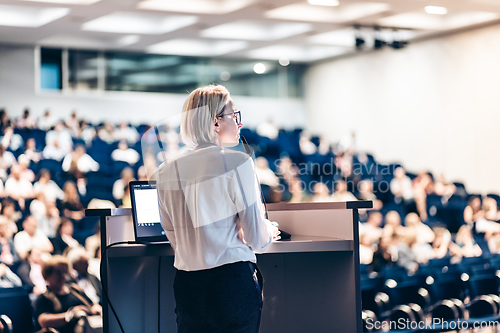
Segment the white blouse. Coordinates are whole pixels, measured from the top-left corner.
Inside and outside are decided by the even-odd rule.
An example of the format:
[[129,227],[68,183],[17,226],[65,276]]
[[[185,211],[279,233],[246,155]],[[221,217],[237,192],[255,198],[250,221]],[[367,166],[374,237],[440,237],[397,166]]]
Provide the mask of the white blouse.
[[[174,266],[180,270],[193,271],[211,268],[240,261],[256,262],[255,252],[264,252],[272,242],[272,227],[269,221],[265,219],[263,206],[255,174],[253,161],[247,154],[215,146],[188,151],[176,158],[161,165],[157,177],[157,187],[162,225],[175,252]],[[238,218],[244,233],[246,244],[238,238]]]

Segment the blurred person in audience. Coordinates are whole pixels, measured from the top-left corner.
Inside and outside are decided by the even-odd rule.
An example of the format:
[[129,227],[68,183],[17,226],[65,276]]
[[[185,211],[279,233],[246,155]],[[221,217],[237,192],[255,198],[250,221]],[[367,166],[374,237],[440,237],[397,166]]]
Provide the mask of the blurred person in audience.
[[26,142],[24,154],[30,161],[34,163],[38,163],[42,158],[42,153],[36,149],[36,142],[34,138],[29,138]]
[[30,181],[21,178],[21,174],[22,170],[21,166],[17,165],[13,165],[11,168],[11,172],[9,177],[5,183],[5,195],[17,201],[21,209],[24,210],[25,204],[25,200],[29,199],[34,197],[34,192],[32,183]]
[[22,213],[16,210],[16,206],[13,200],[9,198],[3,199],[1,204],[0,215],[7,219],[8,223],[7,237],[12,238],[14,234],[18,231],[18,226],[17,224],[21,217]]
[[35,119],[31,117],[29,108],[26,108],[23,113],[22,117],[17,120],[16,125],[17,128],[24,129],[24,128],[29,129],[36,128],[36,121]]
[[73,143],[71,135],[68,130],[65,126],[63,122],[58,122],[55,126],[53,130],[49,131],[46,135],[46,145],[51,145],[56,146],[55,142],[57,141],[59,149],[65,152],[65,154],[69,153],[72,149]]
[[374,254],[373,247],[373,245],[369,236],[370,235],[364,234],[360,234],[359,237],[359,248],[360,264],[368,265],[372,263]]
[[77,284],[78,286],[94,304],[99,304],[102,296],[102,287],[99,278],[88,271],[89,267],[89,258],[87,253],[84,248],[79,247],[71,250],[67,256],[70,268],[70,281]]
[[442,227],[437,227],[434,229],[435,237],[432,246],[434,253],[434,258],[439,259],[445,257],[449,252],[449,247],[452,242],[451,238],[451,233],[446,228]]
[[434,187],[434,193],[447,199],[451,197],[455,192],[457,187],[453,184],[447,183],[446,180],[444,173],[440,173],[439,177],[436,182],[435,180]]
[[24,142],[24,141],[21,135],[14,133],[14,129],[11,125],[11,127],[7,127],[4,132],[4,135],[1,139],[1,144],[5,149],[9,148],[11,150],[15,152],[16,151],[23,146]]
[[143,181],[148,179],[145,166],[144,165],[139,168],[137,173],[138,177],[138,180]]
[[58,121],[57,120],[55,117],[51,116],[50,110],[48,109],[47,109],[44,114],[44,115],[39,118],[38,123],[38,128],[44,130],[44,131],[48,131],[53,127],[55,126]]
[[111,155],[112,159],[115,161],[121,161],[126,162],[132,166],[139,161],[140,157],[139,153],[135,150],[131,148],[130,149],[126,142],[127,141],[123,140],[118,143],[118,148],[113,151]]
[[368,237],[372,244],[377,244],[382,237],[383,233],[383,229],[381,228],[383,217],[381,213],[377,211],[371,211],[368,216],[367,222],[362,224],[363,233]]
[[351,192],[347,191],[347,185],[345,181],[343,180],[339,180],[335,185],[335,191],[332,196],[333,200],[333,201],[338,202],[353,201],[357,201],[357,199]]
[[89,256],[89,258],[96,258],[96,250],[100,248],[101,240],[100,228],[100,224],[98,221],[95,226],[94,231],[95,229],[95,234],[90,236],[86,238],[85,243],[85,248]]
[[348,155],[345,153],[340,153],[335,157],[334,162],[338,170],[340,170],[342,178],[348,178],[352,176],[353,170],[352,156]]
[[414,229],[416,232],[416,243],[421,244],[425,243],[429,244],[433,242],[435,238],[435,235],[432,229],[428,225],[424,224],[416,213],[409,213],[405,218],[405,222],[406,230]]
[[91,171],[99,171],[99,164],[91,157],[86,152],[85,146],[81,145],[77,145],[74,152],[70,153],[64,158],[62,166],[63,171],[67,172],[72,175],[77,179],[83,178],[84,174],[85,174]]
[[13,165],[17,162],[14,156],[11,152],[5,150],[7,149],[1,145],[0,146],[0,177],[4,180],[6,180],[8,175],[7,170]]
[[11,126],[11,122],[8,117],[8,113],[6,109],[5,108],[1,108],[3,109],[0,109],[0,136],[3,136],[4,134],[5,129],[10,126]]
[[487,241],[495,234],[500,233],[500,224],[486,219],[484,210],[482,210],[481,201],[481,197],[474,197],[469,200],[468,204],[464,210],[463,217],[464,215],[464,220],[475,232],[479,234],[484,234],[485,241]]
[[388,212],[385,216],[385,225],[383,229],[383,237],[389,237],[395,233],[403,235],[407,232],[405,227],[401,225],[401,218],[400,214],[396,211],[393,210]]
[[292,195],[292,196],[289,202],[294,203],[307,202],[308,200],[307,196],[303,188],[302,182],[299,177],[295,177],[290,183],[290,191]]
[[379,243],[375,251],[374,251],[372,263],[371,265],[374,272],[378,272],[382,271],[385,267],[391,267],[393,263],[391,255],[388,250],[391,245],[392,241],[392,233],[391,235],[385,236],[381,238]]
[[144,167],[146,174],[147,180],[154,180],[155,178],[156,173],[158,169],[158,165],[155,157],[152,153],[148,152],[147,152],[144,157]]
[[120,126],[113,131],[114,141],[126,141],[128,144],[133,145],[138,141],[139,141],[139,134],[136,129],[130,126],[125,122],[122,122],[118,125]]
[[327,137],[323,135],[319,137],[319,141],[318,152],[320,155],[325,155],[329,154],[332,150],[331,151],[331,146],[330,142],[327,138]]
[[52,238],[56,236],[56,231],[59,225],[60,221],[59,211],[56,206],[54,201],[48,201],[46,200],[44,192],[38,192],[35,199],[30,203],[30,212],[38,221],[38,228],[44,232],[47,237]]
[[22,224],[24,230],[17,233],[14,238],[14,245],[19,256],[22,260],[26,259],[28,252],[33,249],[37,248],[43,253],[52,253],[54,249],[51,242],[48,238],[42,231],[38,229],[38,222],[32,215],[28,215]]
[[64,193],[60,187],[51,179],[51,175],[49,169],[41,169],[38,174],[38,181],[34,185],[34,192],[36,196],[39,192],[43,192],[47,201],[54,201],[54,202],[58,199],[62,200],[64,197]]
[[53,245],[54,251],[53,249],[54,254],[58,254],[62,255],[66,254],[73,249],[77,248],[82,247],[78,241],[73,238],[74,226],[73,222],[69,219],[65,218],[61,218],[61,220],[57,230],[56,235],[51,241]]
[[421,172],[413,181],[414,198],[418,214],[423,221],[427,220],[427,195],[434,193],[434,181],[431,174],[427,172]]
[[323,182],[319,182],[314,185],[313,190],[314,194],[311,198],[311,202],[332,202],[334,201],[332,197],[326,184],[322,183]]
[[20,171],[20,178],[29,181],[31,184],[35,179],[35,175],[34,173],[29,167],[31,161],[26,155],[22,154],[18,157],[18,163]]
[[132,168],[128,167],[127,167],[122,170],[120,177],[120,179],[116,180],[113,185],[113,191],[112,191],[114,199],[120,200],[123,198],[124,194],[124,190],[125,186],[129,184],[130,181],[134,181],[135,180],[134,176],[134,172]]
[[[5,190],[4,185],[2,179],[0,179],[0,198],[5,198]],[[1,205],[0,207],[1,209]]]
[[300,135],[299,143],[300,149],[303,155],[311,155],[316,153],[317,151],[317,147],[311,140],[311,135],[303,131]]
[[181,154],[185,151],[186,151],[186,146],[185,146],[181,148],[178,143],[174,142],[167,142],[167,146],[166,150],[164,150],[160,151],[157,155],[157,159],[161,162],[172,160]]
[[391,259],[397,266],[404,267],[409,274],[411,274],[417,271],[419,266],[417,259],[416,253],[411,249],[411,245],[414,243],[416,236],[413,231],[411,232],[407,232],[403,235],[396,233],[392,234],[390,244],[388,247],[388,251],[391,255]]
[[79,122],[78,120],[76,111],[73,111],[70,116],[65,120],[65,124],[66,126],[69,130],[72,136],[76,138],[80,137],[80,129]]
[[71,333],[75,332],[75,328],[79,323],[81,318],[90,315],[102,315],[102,309],[100,305],[92,302],[76,284],[69,284],[65,282],[69,271],[69,265],[67,259],[61,256],[54,256],[42,264],[42,274],[46,282],[47,287],[47,291],[39,296],[34,303],[34,317],[37,325],[37,329],[46,328],[53,328],[62,333]]
[[482,251],[480,247],[476,242],[473,236],[472,229],[469,224],[461,226],[456,235],[455,242],[450,245],[450,252],[454,255],[458,257],[477,257],[482,255]]
[[1,262],[0,263],[0,288],[9,288],[20,287],[22,286],[22,282],[20,278],[13,272],[11,270],[5,263]]
[[[373,208],[374,210],[378,210],[382,209],[383,205],[382,201],[377,199],[377,198],[373,191],[373,182],[369,179],[365,179],[360,181],[357,185],[358,190],[357,197],[360,200],[364,200],[373,201]],[[367,210],[360,210],[361,215],[362,214],[366,214],[365,211]]]
[[130,188],[128,184],[124,186],[124,194],[122,200],[122,204],[121,202],[120,208],[131,208]]
[[42,257],[42,252],[37,248],[28,251],[27,258],[21,264],[18,268],[17,274],[22,281],[23,285],[29,289],[29,292],[36,296],[43,294],[46,290],[46,286],[45,281],[42,275],[42,271],[41,266],[43,262]]
[[59,141],[55,140],[50,143],[47,143],[44,149],[43,150],[42,155],[43,159],[49,159],[54,160],[60,162],[66,156],[68,152],[60,146]]
[[283,156],[279,161],[277,169],[277,174],[282,177],[288,183],[290,183],[293,179],[297,177],[299,171],[297,166],[293,164],[292,160],[287,156]]
[[497,223],[500,219],[500,213],[498,209],[498,205],[497,201],[493,198],[489,197],[485,197],[483,201],[483,206],[484,216],[486,220],[491,221],[497,221]]
[[394,172],[394,177],[391,181],[390,185],[390,189],[395,198],[396,203],[404,202],[405,205],[408,205],[414,201],[413,184],[411,179],[407,176],[405,170],[401,167],[397,167]]
[[9,222],[4,216],[0,216],[0,261],[10,266],[19,261],[20,259],[16,250],[12,236],[9,236],[11,233],[9,229]]
[[278,137],[279,131],[278,127],[274,124],[273,118],[269,118],[267,121],[262,123],[257,126],[256,131],[257,134],[262,137],[266,137],[272,140],[274,140]]
[[64,198],[61,202],[61,206],[60,208],[62,215],[73,220],[77,221],[81,220],[84,216],[84,207],[81,202],[79,196],[76,185],[73,181],[66,181],[63,187],[64,194]]
[[92,142],[96,135],[96,131],[94,127],[86,121],[85,120],[81,120],[80,125],[80,134],[81,132],[80,138],[85,142],[87,146],[90,146]]
[[106,142],[110,144],[114,142],[115,141],[114,136],[115,128],[112,123],[107,122],[97,130],[97,135],[101,140]]
[[269,164],[267,159],[266,158],[261,156],[262,157],[257,157],[255,161],[255,171],[260,184],[270,185],[268,186],[274,187],[279,185],[279,179],[273,171],[269,168]]

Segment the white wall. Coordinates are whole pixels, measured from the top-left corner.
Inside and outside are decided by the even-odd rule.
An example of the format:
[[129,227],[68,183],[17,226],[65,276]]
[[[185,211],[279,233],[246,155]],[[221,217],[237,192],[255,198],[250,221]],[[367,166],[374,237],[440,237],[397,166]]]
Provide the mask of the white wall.
[[[108,92],[98,95],[92,94],[73,96],[64,96],[60,94],[41,93],[35,94],[35,57],[34,48],[29,46],[14,46],[0,45],[0,107],[7,107],[10,117],[20,116],[25,107],[29,107],[33,116],[41,116],[46,108],[50,108],[54,116],[67,118],[72,110],[76,109],[79,115],[90,121],[97,122],[105,120],[117,121],[122,119],[136,124],[143,123],[154,123],[181,112],[183,103],[187,95],[179,94]],[[232,96],[238,108],[242,110],[242,119],[244,126],[252,128],[271,117],[280,126],[287,128],[303,127],[305,122],[305,108],[303,100],[297,99],[280,99]]]
[[412,44],[402,50],[386,50],[358,55],[312,66],[306,76],[306,105],[308,117],[308,128],[311,132],[324,133],[333,141],[337,141],[355,130],[359,149],[370,152],[382,162],[401,162],[411,172],[428,170],[436,174],[444,171],[448,180],[465,182],[469,191],[487,193],[500,193],[500,155],[499,151],[500,137],[500,26],[494,26],[433,40]]

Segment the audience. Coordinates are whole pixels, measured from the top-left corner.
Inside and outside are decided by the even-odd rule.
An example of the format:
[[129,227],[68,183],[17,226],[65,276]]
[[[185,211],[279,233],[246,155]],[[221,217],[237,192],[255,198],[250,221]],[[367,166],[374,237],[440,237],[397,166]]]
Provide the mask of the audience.
[[67,256],[70,267],[70,277],[72,282],[76,283],[79,287],[93,303],[98,304],[100,303],[102,295],[102,287],[99,279],[88,271],[89,267],[89,258],[85,248],[79,247],[71,250]]
[[[15,123],[9,121],[6,110],[0,110],[0,198],[3,198],[0,213],[0,286],[17,286],[20,281],[38,297],[35,314],[40,327],[57,327],[63,333],[67,326],[60,320],[68,309],[56,308],[46,296],[67,299],[72,298],[76,306],[69,314],[100,313],[96,306],[101,296],[97,277],[87,272],[98,274],[100,251],[100,236],[98,226],[93,235],[85,239],[81,234],[75,235],[84,224],[79,222],[84,216],[84,210],[92,198],[85,196],[86,190],[96,184],[87,184],[88,173],[99,173],[104,179],[100,188],[109,188],[112,184],[112,204],[130,207],[128,183],[134,179],[152,179],[159,164],[174,157],[182,151],[178,133],[166,125],[160,128],[159,138],[166,143],[166,152],[136,150],[139,134],[135,128],[124,122],[117,128],[109,122],[97,127],[79,119],[75,111],[64,123],[52,117],[49,110],[36,123],[28,113]],[[312,142],[310,134],[294,132],[293,150],[283,152],[284,156],[273,156],[265,151],[267,145],[252,145],[256,153],[255,169],[268,202],[312,202],[353,201],[357,199],[349,190],[353,191],[360,200],[374,201],[374,210],[359,213],[363,218],[359,228],[360,260],[376,272],[395,266],[403,267],[412,275],[430,260],[452,256],[452,262],[459,262],[463,258],[500,252],[500,214],[496,200],[491,197],[472,196],[466,206],[455,206],[455,197],[465,201],[466,193],[457,196],[457,186],[447,182],[442,174],[434,180],[432,175],[422,171],[413,182],[402,167],[395,168],[393,177],[370,167],[377,166],[372,156],[362,152],[357,152],[354,135],[344,138],[332,151],[328,139],[319,137],[319,146]],[[440,196],[443,206],[463,212],[463,220],[456,236],[443,226],[440,214],[428,213],[427,200],[429,195]],[[257,135],[262,135],[273,148],[287,145],[281,141],[288,137],[287,131],[282,132],[270,121],[260,125]],[[325,164],[329,153],[332,157],[336,174],[324,178],[308,173],[304,175],[305,166],[322,159]],[[55,256],[45,265],[43,261],[49,259],[49,254],[67,254],[70,266],[70,278],[75,284],[70,287],[60,280],[69,271],[66,259]],[[134,167],[123,169],[120,179],[110,174],[114,161],[125,161]],[[29,134],[35,126],[46,132],[45,138]],[[22,257],[24,260],[16,271],[21,280],[8,267],[16,267]],[[327,184],[335,183],[335,192],[331,195]],[[37,150],[37,144],[44,143],[43,154]],[[92,148],[95,143],[102,144],[103,151]],[[269,167],[270,161],[278,167],[276,173]],[[38,179],[33,187],[34,172],[38,172]],[[149,126],[138,127],[143,134]],[[76,294],[85,295],[83,303]],[[85,251],[77,239],[86,244]],[[115,145],[119,149],[105,151]],[[488,242],[485,249],[480,241]],[[156,135],[148,138],[156,142]],[[138,165],[143,154],[143,165]],[[73,140],[77,146],[72,152]],[[403,217],[406,226],[400,225]],[[46,291],[44,277],[49,287]]]
[[42,274],[46,282],[47,288],[47,292],[38,296],[34,305],[34,315],[37,326],[37,329],[46,328],[53,328],[62,333],[74,333],[76,325],[82,325],[80,319],[89,315],[97,315],[102,313],[102,309],[100,305],[92,302],[76,284],[70,284],[66,283],[66,278],[69,272],[69,267],[67,259],[61,256],[56,255],[42,264]]
[[46,290],[46,286],[45,281],[42,275],[42,271],[41,266],[43,262],[42,259],[42,253],[39,248],[34,248],[28,251],[27,258],[22,262],[17,271],[18,275],[22,281],[23,285],[35,296],[43,294]]
[[131,165],[133,166],[134,165],[139,161],[140,157],[139,153],[135,150],[131,148],[129,148],[126,141],[124,140],[123,140],[118,143],[118,148],[113,151],[111,155],[112,159],[116,161],[121,161],[126,162]]
[[52,239],[53,249],[53,253],[58,254],[64,255],[73,249],[81,247],[78,241],[73,238],[74,228],[73,222],[69,219],[65,218],[61,218],[61,221],[57,230],[56,237]]
[[61,202],[60,210],[63,216],[77,221],[81,220],[84,216],[84,207],[80,200],[80,198],[76,186],[74,182],[69,180],[64,184],[63,188],[64,194],[64,198]]
[[35,248],[39,249],[43,254],[48,254],[52,253],[54,249],[51,242],[48,238],[38,227],[38,221],[32,216],[27,216],[22,225],[24,230],[17,233],[14,238],[14,245],[19,255],[22,260],[26,259],[29,251]]
[[357,201],[357,199],[351,192],[347,191],[347,185],[345,181],[343,180],[339,180],[335,185],[335,191],[332,196],[333,200],[333,201],[337,202],[352,201]]

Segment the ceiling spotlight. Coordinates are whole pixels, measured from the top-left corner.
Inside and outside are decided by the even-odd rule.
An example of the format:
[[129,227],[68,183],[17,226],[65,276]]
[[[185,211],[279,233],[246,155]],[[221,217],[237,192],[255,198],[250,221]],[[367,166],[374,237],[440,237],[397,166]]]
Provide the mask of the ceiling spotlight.
[[427,6],[426,5],[425,10],[428,14],[440,15],[444,15],[447,14],[447,8],[438,6]]
[[220,73],[220,79],[223,81],[227,81],[231,78],[231,74],[229,72],[225,71],[224,71]]
[[355,25],[354,27],[355,31],[355,46],[358,51],[362,50],[363,47],[365,43],[365,39],[362,36],[360,31],[360,27],[359,25]]
[[266,72],[266,66],[262,63],[256,63],[253,68],[254,72],[258,74],[262,74]]
[[381,38],[380,27],[376,26],[374,28],[374,49],[381,49],[387,45],[387,42],[385,41]]
[[401,49],[408,45],[408,42],[401,38],[401,34],[399,34],[397,29],[394,29],[393,40],[393,42],[388,45],[395,49]]
[[361,50],[362,49],[364,44],[365,44],[365,40],[363,38],[359,37],[358,36],[355,40],[355,45],[357,50]]
[[285,57],[281,57],[279,60],[279,64],[282,66],[288,66],[290,64],[290,60],[289,59]]
[[374,48],[377,49],[381,49],[387,45],[388,44],[384,41],[380,39],[376,38],[374,41]]
[[337,6],[339,5],[339,1],[337,0],[308,0],[308,3],[312,5],[325,6]]

